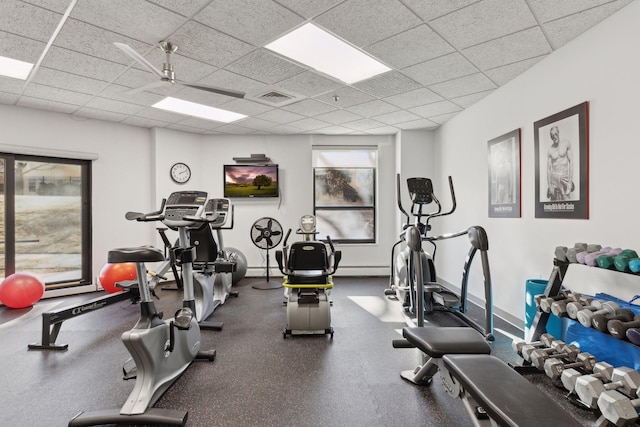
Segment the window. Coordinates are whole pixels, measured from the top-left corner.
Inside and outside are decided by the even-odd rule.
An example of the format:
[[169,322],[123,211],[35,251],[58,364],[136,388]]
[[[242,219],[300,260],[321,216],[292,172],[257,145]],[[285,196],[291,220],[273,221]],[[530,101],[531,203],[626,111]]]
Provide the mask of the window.
[[375,221],[376,213],[375,197],[376,191],[377,147],[313,147],[314,194],[314,212],[317,222],[317,229],[320,236],[329,235],[334,241],[342,243],[375,243],[376,239]]
[[5,277],[16,272],[33,274],[46,284],[46,289],[91,284],[90,183],[90,161],[62,159],[22,155],[0,154],[0,219],[3,223],[0,227],[0,277]]

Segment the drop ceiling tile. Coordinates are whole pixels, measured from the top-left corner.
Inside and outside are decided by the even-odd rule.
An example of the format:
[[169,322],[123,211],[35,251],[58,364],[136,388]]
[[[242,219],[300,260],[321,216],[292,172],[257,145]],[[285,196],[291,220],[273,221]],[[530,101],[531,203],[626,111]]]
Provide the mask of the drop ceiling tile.
[[326,113],[315,116],[315,118],[321,120],[334,124],[339,124],[351,121],[353,121],[363,118],[359,115],[344,109],[341,109]]
[[315,18],[313,21],[358,47],[365,47],[420,24],[421,20],[401,3],[397,0],[350,0],[342,3]]
[[440,83],[430,86],[430,89],[446,98],[454,98],[497,88],[497,86],[482,73],[478,73],[472,75],[463,77],[445,82]]
[[364,117],[371,117],[392,112],[394,111],[398,111],[399,108],[384,101],[378,99],[371,101],[353,106],[348,108],[347,110]]
[[266,112],[272,110],[272,107],[252,101],[244,99],[239,99],[226,97],[227,101],[219,107],[225,109],[239,113],[253,116],[254,115]]
[[552,50],[546,38],[539,27],[536,27],[531,29],[523,31],[465,49],[463,53],[479,68],[483,70],[494,68],[547,54]]
[[408,108],[427,104],[443,100],[441,96],[426,88],[420,88],[414,90],[384,98],[385,101],[401,108]]
[[291,77],[285,80],[278,82],[277,85],[288,91],[304,95],[304,96],[311,97],[337,89],[343,86],[344,84],[322,76],[312,71],[307,71]]
[[375,97],[384,97],[403,92],[419,88],[420,86],[417,82],[398,72],[394,71],[391,71],[355,84],[353,86]]
[[183,121],[185,116],[177,113],[172,112],[151,107],[148,107],[136,113],[135,116],[141,118],[159,121],[170,124],[177,123]]
[[147,128],[152,128],[157,127],[161,128],[168,127],[169,123],[142,117],[134,116],[130,116],[121,122],[123,124]]
[[555,50],[572,40],[600,22],[607,17],[620,8],[621,5],[617,3],[608,3],[608,4],[590,9],[571,15],[545,23],[543,26],[545,32]]
[[185,17],[191,17],[197,12],[210,2],[210,0],[191,0],[187,1],[181,0],[147,0],[152,3],[156,4],[181,15]]
[[0,76],[0,92],[10,93],[15,94],[21,94],[25,86],[25,81],[20,79],[10,78],[11,77]]
[[56,28],[62,17],[60,14],[17,0],[3,0],[2,3],[0,17],[0,27],[3,31],[47,43],[51,35]]
[[611,2],[611,0],[586,0],[576,1],[554,0],[528,0],[531,8],[541,22],[544,23],[589,9],[608,3],[612,3],[619,7],[623,5],[618,1]]
[[209,130],[217,128],[225,124],[220,122],[202,119],[195,117],[184,115],[185,119],[177,123],[176,125],[188,126],[192,126],[201,129],[205,129]]
[[430,26],[458,49],[462,49],[536,26],[537,23],[525,0],[511,0],[507,2],[500,0],[485,0],[429,22]]
[[402,0],[404,4],[425,21],[429,21],[463,8],[474,3],[476,3],[480,0]]
[[76,92],[70,90],[62,89],[36,84],[30,84],[26,89],[23,95],[34,98],[38,98],[46,100],[59,102],[79,106],[83,105],[91,100],[92,96],[87,94]]
[[343,1],[344,0],[275,0],[280,4],[288,8],[294,12],[308,19],[312,18]]
[[227,70],[256,80],[268,84],[273,84],[280,81],[301,73],[305,71],[305,69],[268,52],[264,49],[258,49],[243,57],[226,67]]
[[500,86],[505,84],[523,72],[527,70],[538,62],[546,57],[548,55],[543,55],[541,56],[510,64],[491,69],[485,71],[485,74],[493,81]]
[[263,130],[271,128],[279,124],[253,117],[250,117],[237,122],[237,124],[246,128],[256,130]]
[[268,130],[277,134],[288,134],[292,135],[299,134],[303,133],[303,130],[299,128],[292,126],[284,124],[283,125],[279,125],[274,127]]
[[251,45],[193,21],[189,21],[183,26],[178,29],[171,37],[171,41],[179,46],[182,55],[217,67],[222,67],[232,62],[245,55],[254,49]]
[[301,129],[309,131],[313,130],[327,127],[332,124],[330,123],[312,118],[306,118],[301,120],[295,121],[290,123],[290,125]]
[[283,124],[294,121],[300,120],[305,118],[305,116],[287,111],[279,109],[272,109],[272,110],[262,113],[256,115],[255,117],[273,122],[279,124]]
[[0,55],[11,58],[35,64],[38,60],[47,45],[45,43],[2,31],[0,31]]
[[307,99],[282,107],[282,109],[309,117],[335,110],[338,108],[336,108],[324,103],[311,99]]
[[272,1],[256,0],[235,0],[231,2],[227,0],[214,0],[194,17],[196,21],[256,46],[264,45],[286,32],[304,22],[303,18],[284,7]]
[[221,132],[229,134],[249,134],[253,133],[253,129],[248,128],[240,125],[241,122],[238,122],[238,124],[233,123],[229,124],[224,124],[218,128],[215,129],[215,132]]
[[196,84],[203,85],[212,86],[245,92],[247,94],[258,94],[268,87],[265,83],[246,77],[240,75],[223,69],[219,69],[206,77],[198,80]]
[[396,68],[403,68],[412,65],[453,52],[454,48],[426,25],[421,25],[384,40],[368,47],[365,50],[380,60]]
[[402,73],[408,76],[414,80],[426,86],[448,80],[476,73],[480,70],[459,53],[456,52],[451,54],[437,58],[403,69]]
[[131,89],[131,88],[114,84],[111,84],[99,93],[101,97],[130,103],[145,106],[150,106],[163,99],[166,96],[146,91],[142,91],[132,94],[125,93]]
[[143,43],[120,34],[102,29],[84,22],[73,19],[68,19],[65,23],[54,42],[54,45],[78,52],[126,65],[130,65],[135,62],[112,43],[116,42],[120,42],[128,45],[143,56],[154,48],[154,44]]
[[17,94],[2,92],[0,92],[0,104],[9,105],[13,105],[17,102],[19,97]]
[[185,18],[166,9],[145,1],[115,0],[107,1],[78,1],[70,16],[73,18],[101,28],[107,28],[111,31],[150,44],[154,44],[170,35],[178,27],[185,22]]
[[319,134],[328,135],[341,135],[348,134],[353,132],[353,130],[349,128],[333,125],[335,126],[329,126],[324,128],[318,129],[315,133]]
[[193,133],[204,134],[208,132],[208,130],[191,126],[182,125],[178,123],[179,124],[171,124],[167,126],[167,128],[181,131]]
[[358,131],[365,131],[370,129],[379,128],[384,126],[384,124],[378,121],[373,119],[366,118],[358,120],[350,122],[344,123],[343,122],[342,126]]
[[86,107],[82,107],[72,115],[76,116],[106,121],[120,122],[128,117],[128,115],[116,112],[106,111],[104,110]]
[[434,122],[439,124],[443,124],[449,120],[457,115],[459,113],[455,112],[457,113],[450,113],[431,117],[430,120]]
[[144,107],[137,105],[133,104],[100,97],[95,97],[86,103],[85,107],[102,110],[115,112],[122,113],[130,115],[135,114],[141,111]]
[[49,100],[35,98],[23,96],[20,99],[17,104],[17,106],[21,107],[38,109],[68,114],[72,113],[78,109],[78,106]]
[[98,93],[108,85],[105,82],[65,72],[51,69],[44,67],[40,67],[31,82],[44,85],[93,95]]
[[399,123],[411,121],[415,120],[420,119],[420,117],[408,111],[402,110],[373,117],[376,120],[389,125],[394,125]]
[[52,46],[42,63],[42,66],[58,70],[81,75],[95,79],[109,82],[126,70],[126,66],[116,63],[91,56],[55,46]]
[[368,129],[365,133],[369,135],[394,135],[398,133],[399,132],[399,128],[392,126],[384,126],[378,128]]
[[23,2],[31,4],[60,14],[64,14],[68,8],[70,4],[71,0],[22,0]]
[[489,90],[485,91],[450,99],[452,102],[464,108],[467,108],[494,92],[494,90]]
[[438,102],[422,106],[409,109],[412,112],[424,118],[431,118],[431,117],[449,113],[461,111],[460,107],[447,100]]
[[[345,86],[335,90],[318,96],[313,98],[339,108],[347,108],[352,106],[370,101],[376,98],[350,86]],[[336,102],[336,96],[338,97]]]
[[431,129],[438,127],[439,124],[430,120],[424,119],[417,120],[396,124],[395,126],[400,129],[405,130]]

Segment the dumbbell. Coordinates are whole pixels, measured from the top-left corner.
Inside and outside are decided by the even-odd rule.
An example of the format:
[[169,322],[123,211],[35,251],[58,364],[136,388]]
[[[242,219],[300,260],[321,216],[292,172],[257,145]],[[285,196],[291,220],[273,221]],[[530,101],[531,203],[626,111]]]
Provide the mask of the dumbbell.
[[607,255],[613,257],[618,256],[622,252],[622,248],[615,248],[613,249],[609,248],[606,250],[604,249],[600,252],[587,254],[585,257],[585,264],[589,266],[593,267],[597,266],[597,258],[602,255]]
[[602,301],[598,300],[593,300],[588,304],[582,304],[581,302],[573,301],[575,302],[570,302],[566,304],[566,310],[569,317],[573,319],[577,319],[577,315],[579,311],[584,310],[591,310],[595,311],[602,308]]
[[578,252],[576,255],[576,259],[578,263],[582,264],[586,264],[586,257],[591,254],[600,254],[605,252],[611,249],[610,247],[601,248],[603,246],[595,244],[597,245],[587,245],[584,251]]
[[625,334],[627,338],[629,341],[637,346],[640,346],[640,328],[631,328],[627,329]]
[[640,315],[636,315],[632,321],[627,322],[623,322],[619,320],[612,320],[607,323],[607,329],[612,336],[619,339],[625,339],[627,329],[640,327]]
[[[634,425],[636,421],[639,417],[637,411],[640,406],[640,399],[632,399],[614,390],[602,392],[597,401],[597,405],[604,418],[616,426],[629,426]],[[636,394],[640,393],[639,389]]]
[[635,259],[630,259],[629,264],[629,269],[634,273],[639,273],[640,271],[640,258],[633,258]]
[[557,295],[553,296],[546,296],[545,294],[541,294],[535,295],[534,299],[536,306],[542,310],[542,305],[541,305],[543,300],[549,300],[548,304],[544,303],[549,306],[554,301],[565,299],[571,294],[571,291],[561,290]]
[[574,302],[579,302],[582,306],[587,306],[593,303],[593,298],[574,293],[570,295],[568,299],[555,301],[551,305],[551,313],[558,317],[568,317],[567,308],[567,304]]
[[[595,364],[591,373],[586,375],[600,379],[603,382],[610,382],[614,366],[606,362],[600,361]],[[565,389],[572,393],[575,389],[576,380],[580,377],[585,376],[585,374],[580,372],[573,368],[562,370],[561,381]]]
[[597,361],[594,356],[586,352],[581,352],[576,357],[575,362],[565,363],[559,359],[547,359],[544,363],[544,370],[547,376],[554,381],[559,379],[565,369],[579,368],[583,369],[587,372],[592,372]]
[[588,327],[592,327],[592,321],[593,317],[597,314],[616,314],[619,307],[617,303],[610,301],[601,304],[601,308],[595,311],[589,310],[584,309],[578,312],[577,319],[583,326]]
[[538,370],[544,370],[544,363],[549,359],[554,359],[561,358],[569,360],[571,362],[575,361],[580,352],[579,348],[573,345],[570,345],[564,344],[557,345],[555,349],[537,349],[532,352],[530,356],[531,362]]
[[575,390],[581,401],[586,405],[593,409],[597,408],[597,402],[600,395],[608,390],[619,390],[623,393],[628,395],[635,394],[640,384],[640,373],[632,368],[626,367],[618,367],[613,370],[610,383],[604,383],[599,379],[592,376],[586,376],[578,378],[575,384]]
[[628,322],[634,320],[634,312],[628,309],[619,309],[614,313],[604,313],[594,314],[594,315],[591,321],[591,324],[593,328],[602,332],[607,332],[607,325],[608,321],[613,320],[619,320],[624,322]]
[[588,245],[585,243],[575,243],[574,247],[572,248],[567,249],[566,253],[565,255],[568,262],[573,263],[577,263],[577,253],[581,252],[586,251]]
[[552,340],[552,342],[545,347],[541,348],[536,344],[526,344],[521,347],[521,351],[520,353],[524,360],[531,363],[531,357],[532,353],[536,350],[542,350],[547,351],[550,353],[561,350],[565,344],[565,342],[560,340]]
[[531,342],[527,343],[525,340],[518,338],[513,339],[512,344],[512,348],[517,355],[522,355],[522,349],[525,345],[529,345],[534,347],[539,346],[543,346],[550,347],[552,342],[555,340],[554,336],[548,333],[546,333],[541,335],[538,341]]

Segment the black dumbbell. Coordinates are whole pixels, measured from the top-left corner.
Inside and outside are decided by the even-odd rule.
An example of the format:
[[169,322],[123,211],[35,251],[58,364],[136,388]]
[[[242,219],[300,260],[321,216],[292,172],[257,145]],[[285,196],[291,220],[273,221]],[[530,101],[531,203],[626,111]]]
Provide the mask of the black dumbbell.
[[592,311],[598,310],[602,308],[602,301],[598,300],[593,300],[588,304],[584,304],[580,302],[573,302],[567,303],[566,310],[570,318],[576,319],[578,312],[584,309],[589,310],[594,310]]
[[580,352],[579,348],[573,345],[568,345],[563,343],[555,346],[557,347],[554,349],[538,349],[533,351],[530,356],[531,362],[538,370],[544,370],[544,364],[549,359],[560,358],[569,360],[571,362],[575,361]]
[[623,322],[619,320],[612,320],[607,323],[607,329],[612,336],[619,339],[625,339],[627,329],[640,327],[640,315],[636,315],[632,321],[628,322]]
[[578,312],[577,316],[577,320],[585,327],[592,327],[592,322],[593,316],[597,314],[615,314],[619,308],[618,304],[609,300],[608,302],[603,302],[600,309],[595,311],[589,310],[582,310]]
[[607,332],[607,325],[608,321],[613,320],[619,320],[623,322],[628,322],[634,320],[634,312],[628,309],[618,309],[615,314],[607,313],[602,313],[594,314],[591,323],[592,323],[592,327],[602,332]]
[[[632,399],[614,390],[602,392],[597,401],[597,405],[604,418],[616,426],[629,426],[634,425],[636,421],[639,417],[637,411],[640,406],[640,399]],[[640,394],[640,390],[636,390],[636,395]]]
[[[592,371],[588,376],[592,376],[599,379],[603,382],[610,382],[614,366],[606,362],[600,361],[595,364]],[[571,394],[575,389],[575,385],[577,378],[584,376],[586,375],[573,368],[563,370],[561,377],[561,381],[566,390],[568,390]]]
[[594,356],[586,352],[581,352],[576,357],[575,362],[567,363],[559,359],[547,359],[544,363],[544,371],[548,377],[555,381],[559,379],[565,369],[580,368],[587,372],[592,372],[597,361]]
[[593,409],[597,408],[597,402],[600,395],[607,390],[619,390],[623,393],[629,395],[634,394],[640,385],[640,373],[632,368],[626,367],[616,367],[613,371],[610,383],[603,383],[600,379],[589,376],[580,377],[576,381],[575,390],[582,402],[589,407]]
[[522,355],[522,349],[525,345],[529,345],[535,347],[539,346],[543,346],[550,347],[552,342],[555,338],[550,333],[546,333],[541,335],[539,340],[537,341],[527,343],[525,340],[518,338],[513,339],[512,344],[512,348],[518,355]]

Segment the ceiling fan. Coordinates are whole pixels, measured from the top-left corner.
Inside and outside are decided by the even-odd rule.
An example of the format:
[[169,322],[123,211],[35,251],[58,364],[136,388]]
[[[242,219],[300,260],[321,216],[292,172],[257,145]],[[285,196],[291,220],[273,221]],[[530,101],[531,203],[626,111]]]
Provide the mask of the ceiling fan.
[[162,71],[157,68],[136,51],[128,45],[123,43],[114,42],[114,45],[120,49],[130,57],[150,71],[160,77],[160,80],[129,91],[126,93],[131,94],[156,88],[175,84],[201,90],[238,98],[244,98],[245,94],[244,92],[209,86],[205,86],[186,83],[176,80],[174,70],[170,60],[172,55],[179,47],[168,41],[160,41],[159,48],[165,53],[166,57]]

